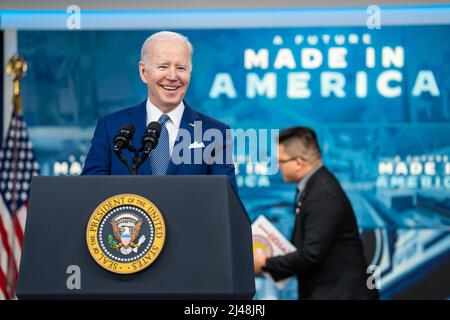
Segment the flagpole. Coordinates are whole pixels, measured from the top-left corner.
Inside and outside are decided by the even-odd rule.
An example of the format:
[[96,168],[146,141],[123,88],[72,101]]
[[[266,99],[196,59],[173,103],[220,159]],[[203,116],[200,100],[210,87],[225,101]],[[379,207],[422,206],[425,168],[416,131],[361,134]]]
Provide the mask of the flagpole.
[[14,54],[9,60],[7,64],[6,70],[6,74],[12,78],[13,82],[13,103],[14,111],[18,113],[22,113],[22,102],[20,94],[20,81],[26,74],[28,68],[25,60],[17,54]]

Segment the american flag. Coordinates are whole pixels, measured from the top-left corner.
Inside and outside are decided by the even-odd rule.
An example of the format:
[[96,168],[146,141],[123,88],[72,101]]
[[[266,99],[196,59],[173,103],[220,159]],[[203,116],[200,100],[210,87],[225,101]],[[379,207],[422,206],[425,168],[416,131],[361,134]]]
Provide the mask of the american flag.
[[39,165],[35,158],[30,141],[26,124],[20,112],[14,110],[11,120],[6,139],[0,150],[0,265],[0,300],[5,299],[15,299],[15,289],[17,281],[21,253],[24,235],[24,230],[28,206],[28,198],[32,176],[39,174]]

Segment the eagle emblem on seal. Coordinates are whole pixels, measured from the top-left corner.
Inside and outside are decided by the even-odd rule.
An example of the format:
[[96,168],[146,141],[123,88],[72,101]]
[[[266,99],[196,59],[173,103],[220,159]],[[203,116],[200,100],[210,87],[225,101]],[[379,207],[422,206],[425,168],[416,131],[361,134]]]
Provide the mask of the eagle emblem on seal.
[[110,234],[108,238],[108,241],[110,248],[115,249],[124,255],[128,255],[132,252],[137,253],[140,247],[145,240],[145,235],[143,235],[137,240],[143,222],[141,218],[131,213],[122,213],[112,219],[111,221],[114,237]]

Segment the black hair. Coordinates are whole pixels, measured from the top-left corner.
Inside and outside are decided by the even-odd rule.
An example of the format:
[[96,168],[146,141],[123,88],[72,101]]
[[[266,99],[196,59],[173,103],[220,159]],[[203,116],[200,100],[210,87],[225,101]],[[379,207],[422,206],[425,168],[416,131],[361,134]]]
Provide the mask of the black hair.
[[316,133],[310,128],[301,126],[287,128],[281,131],[278,138],[279,144],[283,144],[286,148],[288,152],[298,154],[299,150],[302,154],[303,153],[307,152],[319,158],[321,157],[321,151],[317,139]]

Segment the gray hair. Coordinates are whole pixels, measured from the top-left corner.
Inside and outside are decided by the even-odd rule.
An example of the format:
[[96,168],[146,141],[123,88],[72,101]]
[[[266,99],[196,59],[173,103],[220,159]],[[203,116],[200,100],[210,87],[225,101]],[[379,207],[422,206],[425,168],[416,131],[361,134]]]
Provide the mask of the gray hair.
[[141,60],[144,64],[148,64],[150,62],[148,59],[148,54],[150,51],[151,47],[155,41],[162,40],[174,39],[183,41],[187,45],[189,49],[189,58],[190,66],[192,67],[193,46],[192,45],[187,37],[181,34],[174,32],[166,31],[162,31],[153,34],[145,40],[142,46],[141,51]]

